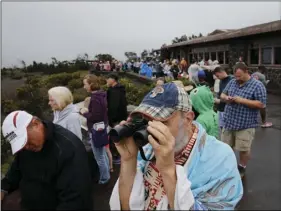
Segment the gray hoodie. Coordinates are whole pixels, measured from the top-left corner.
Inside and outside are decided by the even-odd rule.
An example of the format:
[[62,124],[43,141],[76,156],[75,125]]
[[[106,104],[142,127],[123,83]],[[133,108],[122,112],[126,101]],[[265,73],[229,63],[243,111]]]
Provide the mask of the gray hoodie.
[[61,111],[54,111],[54,118],[53,123],[57,124],[69,130],[73,133],[81,140],[82,140],[81,123],[80,119],[80,115],[77,107],[71,103],[67,106]]

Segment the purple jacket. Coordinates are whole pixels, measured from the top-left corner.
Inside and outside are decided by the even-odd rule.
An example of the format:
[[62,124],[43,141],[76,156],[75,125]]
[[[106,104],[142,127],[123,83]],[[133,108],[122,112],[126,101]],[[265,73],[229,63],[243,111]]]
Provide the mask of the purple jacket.
[[89,105],[88,109],[89,111],[88,112],[83,114],[83,115],[87,120],[87,125],[89,130],[92,128],[95,123],[104,121],[107,125],[108,120],[107,113],[107,101],[106,92],[101,90],[100,90],[91,94],[90,104]]

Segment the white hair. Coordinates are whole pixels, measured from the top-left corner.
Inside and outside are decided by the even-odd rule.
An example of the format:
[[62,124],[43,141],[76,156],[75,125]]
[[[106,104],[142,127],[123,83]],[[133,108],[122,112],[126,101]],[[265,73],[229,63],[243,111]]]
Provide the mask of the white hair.
[[72,103],[73,103],[73,96],[70,90],[66,87],[60,86],[59,86],[51,88],[48,92],[49,96],[51,96],[58,105],[59,108],[62,109],[63,109],[68,105]]

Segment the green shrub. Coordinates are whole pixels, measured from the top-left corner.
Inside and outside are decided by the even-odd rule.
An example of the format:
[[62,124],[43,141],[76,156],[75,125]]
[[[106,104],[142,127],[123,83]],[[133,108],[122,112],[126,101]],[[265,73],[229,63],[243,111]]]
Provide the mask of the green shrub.
[[85,98],[89,96],[89,94],[82,88],[80,89],[74,90],[73,94],[74,102],[72,103],[78,103],[85,100]]
[[80,72],[76,72],[72,73],[72,78],[75,79],[80,79],[81,77],[81,76]]
[[28,76],[26,79],[25,84],[28,84],[33,86],[34,87],[39,87],[41,85],[40,82],[42,80],[40,76]]
[[120,84],[124,85],[126,90],[126,95],[128,103],[129,104],[138,106],[142,100],[147,93],[155,86],[153,85],[149,85],[151,86],[145,85],[141,85],[137,86],[129,79],[125,78],[121,78],[120,80]]
[[81,78],[75,79],[74,77],[73,79],[69,81],[68,86],[69,89],[73,91],[76,89],[78,89],[82,87],[83,87],[83,82]]
[[6,99],[2,99],[1,102],[1,109],[3,113],[3,114],[7,115],[13,111],[18,110],[19,110],[20,107],[19,106],[17,102],[13,100]]
[[11,152],[11,147],[9,142],[4,139],[2,132],[2,130],[0,131],[1,133],[1,163],[5,163],[10,156],[12,155]]
[[67,86],[69,82],[72,78],[72,74],[66,73],[60,73],[58,74],[53,74],[48,76],[42,80],[41,85],[47,87],[49,89],[56,86]]
[[33,89],[32,91],[32,86],[26,85],[25,85],[21,87],[16,89],[16,95],[19,100],[23,100],[28,99],[33,97],[32,93]]

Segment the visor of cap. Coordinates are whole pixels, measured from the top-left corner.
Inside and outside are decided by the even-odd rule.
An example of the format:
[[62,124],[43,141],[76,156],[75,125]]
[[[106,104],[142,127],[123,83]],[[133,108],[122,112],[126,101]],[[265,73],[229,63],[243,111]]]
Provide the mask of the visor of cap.
[[24,129],[23,129],[19,131],[15,131],[15,133],[17,136],[15,139],[10,142],[11,146],[12,152],[13,155],[22,149],[26,145],[27,141],[27,131],[25,127]]

